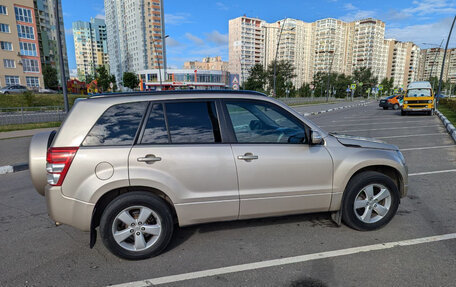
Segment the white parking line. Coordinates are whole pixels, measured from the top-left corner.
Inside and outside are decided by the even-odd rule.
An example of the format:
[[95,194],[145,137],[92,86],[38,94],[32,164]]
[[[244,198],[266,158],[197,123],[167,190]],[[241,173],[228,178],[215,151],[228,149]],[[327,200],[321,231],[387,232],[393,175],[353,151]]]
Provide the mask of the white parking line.
[[[342,120],[332,120],[332,122],[334,122],[347,121],[345,122],[352,121],[358,122],[361,120],[369,120],[373,118],[373,116],[371,117],[343,117]],[[383,124],[384,122],[384,120],[388,120],[392,119],[396,120],[400,118],[399,116],[395,117],[384,117],[386,118],[375,116],[375,119],[379,120],[383,120]]]
[[408,174],[409,177],[412,176],[426,175],[435,174],[445,173],[456,172],[456,169],[451,169],[447,170],[433,171],[427,172],[411,173]]
[[404,135],[394,136],[378,137],[374,137],[377,139],[381,139],[398,138],[402,138],[415,137],[424,136],[441,135],[446,135],[449,133],[430,133],[428,134],[422,134]]
[[437,146],[427,147],[419,147],[413,148],[399,149],[402,151],[409,151],[420,150],[435,149],[456,147],[456,145],[452,144],[454,145]]
[[[377,124],[379,125],[383,125],[386,123],[384,122],[377,123],[375,122],[371,122],[367,123],[352,124],[334,125],[322,125],[319,127],[330,127],[347,126],[352,126],[369,125]],[[387,122],[388,126],[390,124],[398,124],[419,123],[430,123],[427,121],[423,121],[419,122],[415,121],[407,121],[403,122],[397,121],[399,122]],[[342,121],[337,121],[340,122]],[[418,127],[420,126],[415,126]]]
[[331,251],[310,254],[284,258],[263,261],[225,267],[174,275],[161,277],[116,285],[113,286],[118,287],[141,287],[158,285],[183,281],[219,275],[239,272],[258,269],[285,265],[289,264],[300,263],[315,260],[342,256],[366,252],[388,249],[397,247],[417,245],[419,244],[436,242],[440,241],[456,239],[456,233],[451,233],[440,235],[420,238],[391,242],[370,245]]
[[[352,132],[369,131],[387,130],[408,129],[415,129],[418,127],[414,126],[412,127],[405,127],[387,128],[376,128],[372,129],[356,130],[345,130],[339,131],[335,130],[338,132]],[[442,125],[440,124],[438,125],[420,126],[419,127],[419,128],[434,127],[441,127]]]

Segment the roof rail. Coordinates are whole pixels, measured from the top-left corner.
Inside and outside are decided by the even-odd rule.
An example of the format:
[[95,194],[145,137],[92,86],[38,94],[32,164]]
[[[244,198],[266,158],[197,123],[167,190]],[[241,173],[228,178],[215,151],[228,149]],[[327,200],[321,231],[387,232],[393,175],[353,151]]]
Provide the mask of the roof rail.
[[265,94],[260,92],[248,90],[167,90],[165,91],[146,91],[126,92],[106,93],[92,94],[89,98],[98,98],[113,97],[128,96],[151,95],[160,95],[167,96],[165,95],[184,94],[192,94],[196,93],[201,94],[246,94],[264,96],[268,96]]

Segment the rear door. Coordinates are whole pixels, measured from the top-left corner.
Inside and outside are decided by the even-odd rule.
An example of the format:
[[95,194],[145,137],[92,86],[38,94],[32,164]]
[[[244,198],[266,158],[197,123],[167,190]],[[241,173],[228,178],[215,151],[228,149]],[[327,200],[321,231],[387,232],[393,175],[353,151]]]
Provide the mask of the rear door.
[[144,127],[136,145],[132,148],[129,158],[130,185],[151,187],[163,191],[169,196],[176,208],[180,224],[184,225],[217,220],[230,220],[237,219],[239,210],[239,197],[235,164],[232,154],[230,145],[222,143],[218,113],[215,100],[205,100],[197,101],[182,100],[155,103],[151,103]]
[[313,146],[308,143],[308,131],[306,126],[292,115],[276,105],[261,101],[233,100],[225,100],[225,111],[228,115],[228,122],[231,126],[235,141],[232,145],[233,153],[236,164],[239,183],[240,203],[240,218],[245,218],[317,211],[327,211],[330,205],[332,189],[332,177],[333,169],[332,160],[324,145]]

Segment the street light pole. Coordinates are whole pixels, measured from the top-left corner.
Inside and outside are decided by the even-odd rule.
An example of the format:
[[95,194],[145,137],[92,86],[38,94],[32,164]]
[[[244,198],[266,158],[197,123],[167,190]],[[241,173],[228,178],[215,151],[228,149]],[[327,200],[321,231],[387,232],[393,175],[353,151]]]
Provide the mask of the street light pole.
[[[160,64],[160,60],[161,59],[157,58],[158,67],[159,71],[159,76],[160,88],[160,92],[162,89],[162,78]],[[158,40],[163,40],[162,45],[162,49],[164,45],[164,39],[168,38],[170,36],[168,35],[167,35],[163,38],[154,39],[153,42],[154,51],[156,54],[157,49],[156,48],[155,42]],[[158,56],[157,54],[156,56]]]
[[59,62],[61,79],[61,83],[64,100],[64,103],[65,113],[68,113],[69,109],[68,97],[67,92],[67,86],[65,74],[64,62],[62,46],[61,41],[60,26],[59,5],[59,0],[55,0],[55,10],[54,12],[56,20],[57,45],[59,56]]
[[[444,52],[443,60],[440,77],[439,82],[438,91],[437,95],[440,96],[442,86],[443,72],[444,72],[445,60],[449,42],[451,37],[452,32],[456,19],[456,14],[455,16],[452,23],[447,40]],[[439,98],[437,98],[436,103],[436,109],[438,106]]]
[[333,63],[337,49],[335,49],[333,56],[331,60],[328,73],[327,82],[327,96],[326,100],[327,102],[329,101],[330,87],[330,77]]

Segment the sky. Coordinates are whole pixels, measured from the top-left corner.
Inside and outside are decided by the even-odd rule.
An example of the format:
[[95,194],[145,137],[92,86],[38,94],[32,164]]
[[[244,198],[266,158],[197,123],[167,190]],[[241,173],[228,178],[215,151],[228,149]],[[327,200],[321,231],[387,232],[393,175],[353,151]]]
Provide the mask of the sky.
[[[386,23],[385,38],[394,38],[401,41],[412,41],[422,48],[437,46],[447,37],[453,18],[456,14],[456,0],[425,0],[415,1],[393,0],[363,0],[359,1],[325,0],[229,0],[211,0],[164,0],[165,22],[165,33],[170,36],[166,40],[168,66],[174,68],[182,68],[185,61],[198,60],[208,56],[222,56],[223,61],[228,61],[228,20],[244,15],[259,18],[268,22],[274,22],[287,17],[309,22],[329,17],[349,21],[372,17],[382,20]],[[62,0],[62,4],[70,70],[76,68],[72,30],[72,22],[80,20],[89,21],[91,17],[104,18],[104,0]],[[449,47],[456,47],[456,35],[452,35]]]

